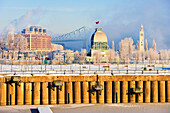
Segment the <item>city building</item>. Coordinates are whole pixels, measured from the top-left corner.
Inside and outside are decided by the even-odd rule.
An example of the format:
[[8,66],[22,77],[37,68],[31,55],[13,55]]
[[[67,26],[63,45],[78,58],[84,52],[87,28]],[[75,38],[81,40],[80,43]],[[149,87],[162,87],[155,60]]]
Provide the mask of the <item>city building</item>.
[[70,50],[56,50],[58,51],[54,51],[50,52],[47,54],[50,60],[54,60],[51,62],[54,64],[63,64],[64,63],[69,64],[73,62],[74,60],[74,51]]
[[[42,29],[41,27],[35,26],[30,26],[32,27],[27,27],[20,33],[13,33],[9,32],[7,36],[7,40],[6,44],[5,44],[8,50],[7,51],[7,59],[11,58],[14,59],[27,59],[26,57],[30,57],[27,54],[31,52],[35,54],[33,55],[36,56],[40,58],[45,59],[46,56],[47,58],[47,53],[51,51],[52,51],[51,38],[51,36],[49,35],[47,35],[46,29]],[[53,48],[62,50],[63,48],[58,45],[56,48],[56,44]],[[21,58],[19,54],[21,54],[23,53],[23,51],[25,56],[23,58]],[[17,51],[18,55],[15,54]],[[18,56],[18,58],[16,57]],[[12,52],[9,52],[10,51]],[[13,52],[14,51],[16,52]]]
[[[30,26],[32,27],[27,27],[20,33],[13,33],[9,32],[7,36],[7,41],[5,44],[7,48],[6,52],[4,53],[7,53],[3,55],[5,58],[6,59],[20,60],[21,59],[34,59],[36,60],[49,58],[50,57],[50,59],[54,59],[55,58],[50,56],[55,56],[52,54],[55,53],[56,55],[56,51],[61,51],[65,48],[61,45],[57,44],[51,44],[51,36],[49,35],[47,35],[46,29],[42,29],[41,27],[35,26]],[[59,54],[58,53],[56,57],[61,57],[63,53]],[[29,53],[33,53],[33,57],[30,57]],[[61,60],[63,59],[64,62],[64,56]],[[2,52],[1,54],[3,54]]]
[[27,38],[27,43],[28,41],[27,48],[29,48],[29,50],[36,51],[37,54],[44,54],[44,56],[47,52],[51,51],[51,36],[49,35],[47,35],[46,29],[42,29],[41,27],[37,26],[29,26],[31,27],[27,27],[21,32],[24,37]]
[[61,45],[57,44],[51,44],[52,48],[52,51],[63,50],[65,48]]
[[[95,62],[93,61],[97,58],[94,57],[100,57],[101,61],[102,62],[106,62],[106,56],[107,52],[109,49],[108,45],[107,44],[108,41],[107,38],[106,34],[103,32],[102,28],[96,28],[95,32],[92,34],[91,41],[91,47],[89,56],[86,58],[87,62]],[[99,55],[96,55],[97,54]]]
[[64,54],[65,56],[64,52],[60,51],[62,52],[59,51],[54,53],[54,57],[53,64],[63,64],[64,62]]
[[143,52],[144,50],[144,33],[143,26],[142,24],[140,28],[139,39],[139,50]]
[[[28,51],[30,50],[27,51],[23,50],[25,51],[21,50],[20,52],[17,50],[10,50],[8,51],[4,51],[3,56],[4,59],[17,60],[29,60],[27,59],[35,60],[36,54],[36,52],[34,51]],[[1,56],[3,54],[1,53],[0,53]]]
[[92,55],[96,50],[101,50],[101,52],[103,52],[108,49],[108,45],[107,44],[108,40],[107,42],[107,37],[105,33],[102,31],[102,28],[96,28],[96,30],[94,34],[92,35],[91,40],[91,51]]

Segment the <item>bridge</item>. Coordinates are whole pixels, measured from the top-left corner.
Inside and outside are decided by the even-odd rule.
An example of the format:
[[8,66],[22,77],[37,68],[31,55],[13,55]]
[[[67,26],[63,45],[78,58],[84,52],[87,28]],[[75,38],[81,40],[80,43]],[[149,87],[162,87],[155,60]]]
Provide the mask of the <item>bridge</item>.
[[91,34],[91,29],[88,27],[84,26],[80,28],[65,34],[54,37],[51,39],[51,42],[57,44],[62,44],[67,42],[82,41],[83,43],[83,48],[84,46],[87,50],[88,43],[88,39],[89,41],[90,36],[92,33]]

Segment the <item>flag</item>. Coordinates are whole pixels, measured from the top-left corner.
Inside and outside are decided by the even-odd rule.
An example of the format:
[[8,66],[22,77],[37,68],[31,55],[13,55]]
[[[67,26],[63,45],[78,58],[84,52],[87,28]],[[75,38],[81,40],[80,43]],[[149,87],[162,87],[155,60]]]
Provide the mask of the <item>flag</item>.
[[97,21],[96,24],[99,24],[99,21]]

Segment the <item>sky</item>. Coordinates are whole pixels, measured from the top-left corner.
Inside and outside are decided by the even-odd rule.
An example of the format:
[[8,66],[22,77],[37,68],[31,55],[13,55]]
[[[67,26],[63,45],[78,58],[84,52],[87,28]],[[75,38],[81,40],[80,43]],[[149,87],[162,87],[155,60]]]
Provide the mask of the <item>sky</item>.
[[[111,41],[115,41],[116,45],[123,39],[127,37],[131,37],[134,41],[134,46],[139,38],[139,32],[141,24],[144,26],[145,37],[148,41],[149,47],[152,47],[152,41],[155,40],[157,44],[157,50],[164,49],[170,49],[170,39],[169,41],[170,35],[170,0],[25,0],[0,0],[0,33],[11,31],[16,33],[21,31],[27,26],[35,25],[40,26],[47,29],[47,33],[52,35],[61,34],[67,33],[77,29],[83,26],[91,27],[93,31],[95,27],[102,27],[108,38],[109,46],[111,46]],[[99,25],[95,25],[95,21],[99,21]],[[81,45],[77,44],[78,45],[74,49],[79,47]]]

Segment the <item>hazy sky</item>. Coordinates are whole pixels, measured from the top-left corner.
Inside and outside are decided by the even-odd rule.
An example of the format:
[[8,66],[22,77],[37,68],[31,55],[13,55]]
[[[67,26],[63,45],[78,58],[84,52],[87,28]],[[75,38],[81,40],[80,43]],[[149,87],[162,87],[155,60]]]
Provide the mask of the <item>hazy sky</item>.
[[29,25],[37,25],[47,29],[47,32],[55,34],[60,34],[70,32],[83,26],[94,28],[96,27],[95,22],[99,20],[101,24],[97,27],[102,27],[104,31],[108,37],[109,41],[110,46],[113,39],[116,42],[118,42],[126,37],[133,37],[135,44],[138,39],[139,35],[140,24],[143,24],[145,33],[145,39],[147,39],[151,48],[153,39],[156,41],[158,49],[169,49],[170,47],[170,0],[0,0],[0,32],[7,31],[12,31],[19,32],[24,28]]

